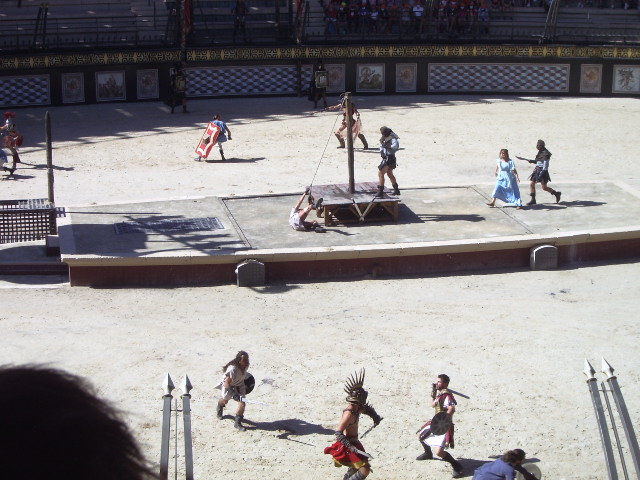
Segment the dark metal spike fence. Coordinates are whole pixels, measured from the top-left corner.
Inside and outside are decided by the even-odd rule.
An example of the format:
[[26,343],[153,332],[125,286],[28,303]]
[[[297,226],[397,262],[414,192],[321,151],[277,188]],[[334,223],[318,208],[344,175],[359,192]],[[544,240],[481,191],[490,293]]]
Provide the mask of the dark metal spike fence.
[[[173,397],[172,392],[175,388],[172,380],[169,374],[167,374],[163,383],[164,394],[163,397],[163,413],[161,447],[160,470],[159,480],[168,480],[169,476],[169,471],[171,434],[173,429],[174,451],[173,455],[174,461],[174,479],[178,479],[179,471],[178,460],[180,456],[178,450],[178,434],[179,426],[178,417],[181,412],[183,419],[183,429],[182,433],[184,444],[184,476],[185,480],[194,480],[193,463],[192,433],[191,422],[191,411],[190,404],[191,396],[190,392],[193,387],[187,375],[186,374],[179,388],[183,391],[181,396],[182,408],[178,408],[178,399]],[[174,413],[174,428],[172,429],[171,423],[172,413]]]
[[[637,478],[640,478],[640,452],[637,439],[621,390],[613,373],[614,369],[602,358],[602,372],[607,375],[606,382],[601,382],[599,387],[595,375],[596,371],[586,358],[584,372],[587,377],[587,384],[590,392],[602,443],[609,480],[615,480],[619,479],[610,431],[613,431],[622,472],[625,480],[629,479],[625,457],[613,411],[609,399],[610,393],[613,397],[618,416],[627,440],[629,453],[633,462]],[[608,424],[601,398],[601,392],[605,402],[609,416]]]

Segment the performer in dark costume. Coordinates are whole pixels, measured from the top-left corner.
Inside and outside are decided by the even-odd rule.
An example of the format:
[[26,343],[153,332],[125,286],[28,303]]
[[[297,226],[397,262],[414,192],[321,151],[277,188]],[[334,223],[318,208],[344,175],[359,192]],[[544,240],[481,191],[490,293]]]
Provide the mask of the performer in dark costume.
[[181,66],[178,66],[170,78],[168,103],[171,108],[171,112],[173,115],[176,105],[182,105],[183,113],[188,113],[186,103],[186,91],[187,87],[186,82],[186,76],[185,76]]
[[348,470],[344,476],[344,480],[362,480],[368,476],[371,471],[369,462],[370,456],[366,453],[362,444],[358,439],[358,430],[360,415],[362,413],[371,417],[376,427],[382,419],[371,405],[366,402],[368,393],[363,387],[365,371],[363,368],[359,373],[351,376],[347,381],[344,389],[347,394],[346,400],[349,404],[343,412],[342,417],[335,433],[336,442],[325,449],[323,453],[332,455],[336,467],[347,466]]
[[[322,98],[324,106],[325,110],[327,106],[326,85],[322,79],[324,74],[325,80],[327,73],[322,61],[320,59],[314,67],[311,78],[309,89],[309,100],[314,102],[314,108],[317,108],[318,101]],[[318,76],[317,72],[322,72]]]
[[378,190],[376,196],[381,197],[383,196],[385,178],[385,174],[387,175],[392,183],[394,195],[400,195],[400,191],[395,177],[393,171],[397,165],[395,153],[399,148],[398,135],[393,132],[390,128],[383,126],[380,130],[382,136],[380,140],[380,151],[382,160],[378,167],[378,175],[379,179]]
[[534,160],[518,157],[517,158],[536,165],[532,173],[529,177],[530,181],[530,190],[531,200],[526,205],[536,205],[536,183],[539,182],[543,190],[548,192],[554,196],[556,200],[556,204],[560,202],[561,192],[553,189],[547,186],[547,183],[551,181],[551,178],[548,171],[551,154],[546,148],[544,140],[538,140],[536,146],[538,152]]
[[247,42],[246,29],[246,16],[248,12],[245,0],[237,0],[235,5],[232,10],[234,17],[233,42],[236,43],[236,36],[239,32],[242,33],[243,38],[244,42]]
[[4,152],[0,151],[0,164],[2,164],[2,169],[9,172],[8,178],[14,173],[17,167],[16,164],[21,162],[17,149],[23,144],[23,136],[17,131],[14,119],[16,115],[12,112],[5,112],[5,124],[0,127],[0,132],[3,134],[1,147],[7,148],[12,154],[12,167],[10,168],[4,166],[6,159]]
[[[453,422],[445,433],[437,435],[432,432],[432,421],[429,421],[419,429],[418,438],[425,451],[415,459],[420,460],[429,460],[433,459],[432,447],[436,448],[435,453],[444,460],[451,464],[456,474],[462,473],[463,469],[461,464],[453,458],[444,448],[454,448],[454,429]],[[448,389],[450,378],[445,374],[440,374],[437,378],[437,382],[432,385],[432,404],[437,414],[444,412],[451,416],[455,411],[456,401],[452,394]]]

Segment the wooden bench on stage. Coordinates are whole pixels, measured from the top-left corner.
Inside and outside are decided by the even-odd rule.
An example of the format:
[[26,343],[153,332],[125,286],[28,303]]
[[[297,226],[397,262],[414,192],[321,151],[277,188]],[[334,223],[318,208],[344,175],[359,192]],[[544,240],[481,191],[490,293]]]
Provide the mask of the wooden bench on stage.
[[349,193],[349,184],[323,185],[315,185],[311,187],[311,196],[316,200],[323,197],[322,208],[316,211],[318,218],[324,217],[325,225],[330,225],[362,222],[369,221],[397,221],[399,197],[393,195],[391,189],[385,189],[383,197],[375,197],[377,190],[377,183],[373,182],[355,183],[355,193]]

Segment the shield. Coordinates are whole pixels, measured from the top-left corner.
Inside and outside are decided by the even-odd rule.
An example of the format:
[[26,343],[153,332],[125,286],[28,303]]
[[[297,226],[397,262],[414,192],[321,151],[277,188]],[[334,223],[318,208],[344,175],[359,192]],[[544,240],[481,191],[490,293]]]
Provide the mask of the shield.
[[216,143],[218,135],[220,134],[220,128],[212,122],[210,122],[207,127],[201,138],[195,151],[199,156],[205,159],[207,158],[214,144]]
[[244,382],[245,386],[245,394],[248,394],[252,392],[255,386],[255,379],[252,374],[247,372],[245,376]]
[[446,412],[439,412],[432,418],[430,426],[431,433],[436,436],[445,434],[448,431],[452,424],[452,416]]
[[320,70],[315,72],[315,84],[316,88],[327,88],[328,86],[328,72],[325,70]]
[[[526,463],[521,466],[525,469],[525,470],[539,479],[543,478],[542,477],[541,470],[535,465],[528,463]],[[516,475],[516,480],[525,480],[525,478],[523,474],[519,472]]]

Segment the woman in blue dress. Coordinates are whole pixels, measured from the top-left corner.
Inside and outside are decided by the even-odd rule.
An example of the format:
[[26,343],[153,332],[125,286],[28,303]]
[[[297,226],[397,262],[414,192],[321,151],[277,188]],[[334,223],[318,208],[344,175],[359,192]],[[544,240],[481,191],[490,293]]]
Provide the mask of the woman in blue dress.
[[501,149],[495,170],[496,184],[492,196],[492,201],[486,204],[494,208],[496,199],[499,199],[508,204],[521,208],[522,204],[518,183],[520,180],[514,161],[509,158],[509,154],[507,149]]

